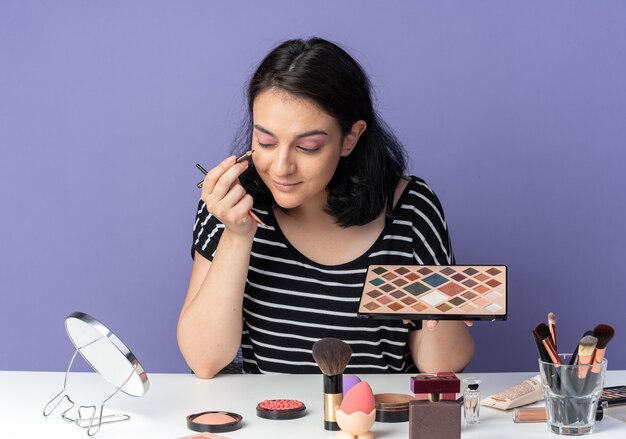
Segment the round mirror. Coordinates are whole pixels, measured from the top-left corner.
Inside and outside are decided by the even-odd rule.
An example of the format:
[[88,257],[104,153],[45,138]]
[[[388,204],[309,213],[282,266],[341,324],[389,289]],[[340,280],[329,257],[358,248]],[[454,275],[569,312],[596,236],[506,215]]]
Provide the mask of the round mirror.
[[123,342],[105,326],[97,320],[87,314],[80,312],[75,312],[66,318],[65,325],[68,336],[76,348],[91,367],[103,377],[108,382],[125,393],[132,396],[142,396],[148,391],[149,387],[148,377],[138,360]]

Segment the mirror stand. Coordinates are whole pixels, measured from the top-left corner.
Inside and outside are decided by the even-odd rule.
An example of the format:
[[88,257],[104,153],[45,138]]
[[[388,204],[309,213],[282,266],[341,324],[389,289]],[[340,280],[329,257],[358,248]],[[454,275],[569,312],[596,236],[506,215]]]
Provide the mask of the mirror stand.
[[[78,416],[74,418],[67,414],[75,406],[74,402],[66,392],[67,388],[68,379],[74,360],[79,352],[85,345],[75,350],[72,356],[65,374],[63,387],[61,391],[50,400],[45,406],[43,410],[44,417],[50,416],[61,404],[65,399],[71,405],[60,414],[61,418],[68,423],[74,423],[79,427],[87,430],[88,436],[94,436],[99,430],[102,424],[121,422],[130,419],[130,416],[125,414],[117,414],[103,415],[104,406],[107,401],[117,394],[133,375],[136,370],[136,365],[121,386],[115,388],[114,392],[107,397],[100,403],[98,416],[96,417],[97,408],[96,405],[82,405],[78,407]],[[83,416],[83,411],[91,411],[91,415]],[[94,340],[88,344],[93,343],[98,340]]]
[[[103,424],[115,423],[129,420],[131,416],[124,414],[103,415],[105,404],[120,391],[131,396],[141,396],[149,390],[149,383],[147,375],[136,358],[123,342],[104,325],[89,315],[81,312],[76,312],[65,318],[65,325],[68,336],[73,344],[75,349],[65,373],[62,390],[51,399],[45,406],[43,410],[44,417],[49,417],[54,411],[61,410],[60,405],[65,402],[69,407],[60,412],[60,417],[65,421],[87,430],[88,437],[94,436],[100,429]],[[68,414],[76,405],[68,393],[68,381],[72,366],[79,352],[89,365],[106,381],[116,389],[97,405],[78,405],[76,417]]]

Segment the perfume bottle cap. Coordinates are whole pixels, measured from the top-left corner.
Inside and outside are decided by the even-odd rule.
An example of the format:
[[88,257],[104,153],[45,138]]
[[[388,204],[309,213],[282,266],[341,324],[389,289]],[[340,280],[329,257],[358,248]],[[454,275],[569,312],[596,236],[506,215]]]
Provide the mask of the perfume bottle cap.
[[454,374],[448,373],[442,374],[419,374],[411,378],[411,384],[410,382],[411,391],[415,394],[432,394],[455,393],[460,392],[460,381]]
[[479,388],[479,384],[475,383],[476,384],[469,384],[468,387],[470,390],[477,390]]

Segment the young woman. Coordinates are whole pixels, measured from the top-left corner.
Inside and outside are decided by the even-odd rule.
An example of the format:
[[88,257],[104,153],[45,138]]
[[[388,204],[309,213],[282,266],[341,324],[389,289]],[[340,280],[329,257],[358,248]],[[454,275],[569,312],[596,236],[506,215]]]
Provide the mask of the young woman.
[[[318,373],[311,351],[314,342],[325,337],[337,337],[350,345],[354,353],[346,372],[359,373],[462,370],[472,358],[474,345],[466,325],[457,321],[426,322],[424,330],[420,321],[357,319],[356,313],[368,264],[452,264],[454,260],[442,207],[434,193],[420,177],[404,177],[405,167],[404,149],[373,110],[368,78],[357,62],[339,46],[317,38],[306,40],[290,40],[279,45],[265,57],[251,79],[248,90],[249,120],[238,153],[252,149],[251,162],[236,163],[233,155],[206,174],[194,228],[193,250],[194,262],[187,295],[179,318],[178,343],[187,362],[198,377],[211,378],[232,360],[241,345],[245,373]],[[252,220],[251,210],[264,224]]]

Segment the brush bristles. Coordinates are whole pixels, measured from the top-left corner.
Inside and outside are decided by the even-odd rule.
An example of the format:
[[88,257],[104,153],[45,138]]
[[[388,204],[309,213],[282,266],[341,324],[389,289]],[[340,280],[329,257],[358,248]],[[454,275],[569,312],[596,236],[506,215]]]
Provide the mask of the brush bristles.
[[597,338],[597,344],[596,349],[605,349],[608,344],[614,336],[615,333],[614,328],[609,325],[605,324],[599,324],[594,328],[593,332],[593,336]]
[[589,335],[584,337],[579,341],[578,354],[579,358],[582,357],[589,356],[593,355],[594,350],[596,347],[598,339],[593,336]]
[[333,338],[325,338],[318,341],[313,345],[312,354],[315,361],[324,375],[332,376],[342,374],[347,366],[352,354],[352,351],[349,345],[339,339]]
[[536,333],[540,340],[544,340],[545,339],[550,338],[550,332],[548,327],[545,323],[541,323],[536,326],[536,327],[534,331]]
[[554,325],[556,324],[556,315],[552,312],[551,311],[548,315],[548,318],[549,324]]

